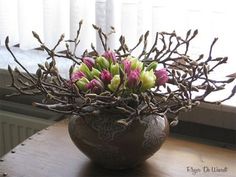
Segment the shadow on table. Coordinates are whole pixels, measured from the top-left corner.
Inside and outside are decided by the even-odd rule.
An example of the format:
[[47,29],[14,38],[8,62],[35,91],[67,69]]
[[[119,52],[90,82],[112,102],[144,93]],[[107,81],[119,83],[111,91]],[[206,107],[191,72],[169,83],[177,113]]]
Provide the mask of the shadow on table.
[[89,177],[148,177],[160,177],[162,172],[157,165],[152,164],[148,162],[144,162],[144,163],[134,168],[123,170],[111,170],[100,167],[94,163],[90,161],[88,162],[86,162],[82,168],[81,166],[78,176]]

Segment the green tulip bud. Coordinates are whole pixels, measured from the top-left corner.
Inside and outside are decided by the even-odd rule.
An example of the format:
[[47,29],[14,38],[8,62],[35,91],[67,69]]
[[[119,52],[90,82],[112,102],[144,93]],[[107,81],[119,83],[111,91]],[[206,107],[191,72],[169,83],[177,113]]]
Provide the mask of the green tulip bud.
[[91,72],[94,78],[94,76],[95,76],[99,77],[101,73],[98,69],[94,68],[93,67]]
[[72,71],[72,73],[74,73],[80,71],[80,66],[75,66]]
[[110,69],[111,72],[113,76],[115,75],[119,75],[119,64],[117,63],[115,64],[111,64]]
[[112,79],[110,84],[108,86],[109,89],[114,92],[116,90],[120,83],[120,76],[119,75],[115,75]]
[[144,91],[151,88],[155,86],[156,78],[156,77],[153,70],[149,70],[151,71],[142,71],[140,76],[140,80],[142,83],[141,87],[141,91]]
[[96,64],[98,68],[100,71],[104,69],[108,69],[109,67],[109,61],[105,58],[101,56],[100,56],[96,58]]
[[90,82],[89,81],[87,78],[83,77],[82,78],[77,81],[76,80],[76,85],[79,89],[83,91],[87,91],[86,85]]
[[147,66],[146,71],[155,70],[156,70],[158,63],[154,61],[152,62]]
[[143,62],[140,61],[136,58],[132,57],[131,59],[130,57],[131,64],[131,68],[132,70],[139,69],[141,72],[143,68]]
[[87,77],[88,79],[92,79],[93,77],[91,72],[87,66],[86,64],[82,63],[79,68],[79,70],[83,72]]

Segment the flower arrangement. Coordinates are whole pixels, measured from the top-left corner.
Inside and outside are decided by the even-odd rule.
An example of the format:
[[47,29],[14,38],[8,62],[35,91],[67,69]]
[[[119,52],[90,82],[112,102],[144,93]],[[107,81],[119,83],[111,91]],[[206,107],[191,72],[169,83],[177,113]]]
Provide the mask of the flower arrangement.
[[[120,62],[118,63],[116,58],[116,54],[112,51],[107,51],[101,56],[99,56],[94,59],[90,57],[84,57],[81,64],[73,69],[71,77],[71,84],[75,84],[81,92],[86,93],[94,93],[98,95],[105,91],[113,93],[120,89],[127,94],[134,93],[140,93],[145,92],[149,89],[154,88],[158,86],[163,85],[168,81],[168,72],[164,69],[156,70],[157,62],[153,62],[145,67],[142,61],[140,61],[136,58],[129,56],[122,58]],[[123,80],[121,83],[121,76]]]
[[[131,48],[128,47],[124,36],[119,37],[120,45],[117,49],[110,49],[108,45],[109,36],[115,31],[111,26],[111,32],[105,34],[102,29],[94,25],[93,26],[97,33],[104,48],[104,52],[100,53],[96,50],[93,44],[91,44],[91,50],[85,50],[82,56],[76,56],[76,50],[79,45],[79,38],[82,25],[81,21],[75,38],[71,40],[64,40],[64,35],[62,35],[55,46],[51,49],[44,44],[37,33],[33,32],[34,37],[38,40],[41,49],[47,52],[48,56],[47,61],[43,64],[38,64],[38,69],[35,75],[30,73],[20,62],[13,53],[9,46],[9,40],[8,36],[5,43],[8,50],[24,72],[20,72],[17,68],[13,70],[9,65],[8,69],[12,79],[11,87],[14,87],[18,92],[8,96],[24,94],[27,95],[35,95],[42,94],[46,98],[40,103],[34,103],[34,105],[62,113],[83,115],[89,112],[88,106],[97,109],[106,109],[115,108],[127,114],[127,118],[116,121],[127,126],[136,119],[138,115],[153,113],[160,115],[168,114],[174,118],[170,125],[176,125],[178,121],[178,115],[180,111],[187,111],[205,101],[206,97],[213,92],[222,90],[226,84],[232,82],[235,78],[229,78],[223,81],[211,79],[211,73],[219,66],[227,62],[227,57],[213,57],[212,52],[217,39],[216,37],[210,47],[209,55],[205,56],[201,54],[196,58],[189,57],[188,52],[191,41],[195,38],[198,32],[189,30],[184,37],[180,37],[174,32],[170,33],[164,32],[156,33],[156,37],[154,42],[149,49],[147,47],[149,32],[141,35],[136,45]],[[56,64],[61,56],[75,63],[68,69],[69,75],[69,79],[63,78],[59,72]],[[56,52],[57,47],[62,43],[65,43],[65,50],[61,52]],[[219,101],[213,102],[218,104],[225,100],[230,99],[235,93],[236,87],[228,97]],[[140,55],[134,56],[133,53],[137,48],[143,46]]]

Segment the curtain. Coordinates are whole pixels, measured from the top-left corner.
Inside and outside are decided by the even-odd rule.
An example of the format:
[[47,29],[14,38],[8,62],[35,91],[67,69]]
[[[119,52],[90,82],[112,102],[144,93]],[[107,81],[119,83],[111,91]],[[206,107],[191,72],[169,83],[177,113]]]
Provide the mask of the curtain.
[[[185,35],[188,29],[199,29],[199,36],[194,40],[192,48],[192,54],[207,53],[212,40],[216,37],[219,37],[219,41],[215,48],[214,55],[228,55],[231,62],[235,63],[236,55],[234,51],[234,43],[236,38],[234,34],[236,30],[235,20],[233,18],[236,14],[233,4],[233,0],[227,0],[227,4],[224,0],[200,0],[196,1],[192,0],[102,0],[0,0],[0,45],[4,45],[5,36],[10,36],[11,45],[20,44],[20,48],[25,50],[38,47],[38,43],[33,37],[31,31],[35,31],[39,34],[46,45],[53,47],[62,33],[64,33],[66,39],[74,38],[79,25],[79,21],[83,18],[83,25],[80,37],[81,41],[77,52],[80,54],[86,49],[90,48],[91,42],[97,47],[98,51],[102,52],[102,48],[98,36],[92,26],[93,23],[102,28],[104,32],[108,33],[111,26],[115,27],[116,33],[110,36],[108,43],[111,49],[118,46],[120,34],[124,35],[129,46],[134,46],[140,35],[150,29],[149,44],[150,46],[155,36],[156,31],[166,31],[171,32],[174,30],[181,35]],[[229,65],[229,70],[233,70],[233,65]],[[61,45],[59,49],[65,48]],[[229,71],[225,69],[223,72]]]
[[0,0],[0,45],[4,45],[4,41],[6,36],[10,37],[12,45],[16,44],[20,44],[20,48],[27,49],[38,47],[37,41],[33,39],[31,31],[37,32],[41,37],[45,44],[51,47],[55,44],[61,34],[64,33],[67,39],[75,37],[79,25],[79,21],[83,18],[83,25],[80,37],[81,40],[78,53],[80,53],[90,47],[91,43],[95,44],[99,51],[102,50],[100,42],[91,24],[96,24],[97,26],[102,27],[103,31],[109,33],[111,26],[115,27],[116,34],[112,35],[109,41],[109,45],[112,49],[118,45],[118,40],[121,34],[127,36],[127,41],[129,45],[134,45],[140,35],[150,28],[151,30],[152,16],[152,4],[151,0],[125,0],[121,1],[115,0]]
[[[117,48],[119,43],[119,38],[121,34],[125,36],[127,44],[132,47],[136,44],[140,36],[148,30],[150,31],[149,40],[149,48],[153,40],[156,32],[166,31],[171,32],[175,30],[178,35],[185,35],[188,29],[198,29],[199,33],[192,43],[189,53],[193,56],[203,53],[208,54],[211,43],[215,37],[219,38],[213,52],[215,56],[228,56],[229,58],[227,66],[221,68],[221,70],[215,73],[215,77],[221,77],[235,72],[236,59],[235,48],[236,34],[235,36],[236,26],[234,18],[236,15],[234,8],[233,0],[197,0],[136,0],[0,0],[0,46],[4,44],[6,36],[10,37],[11,45],[20,44],[20,48],[24,50],[31,49],[39,47],[37,42],[33,37],[31,31],[37,32],[46,45],[50,47],[54,46],[62,33],[64,33],[66,39],[74,39],[79,25],[79,21],[83,18],[83,25],[80,37],[80,43],[78,47],[77,54],[81,54],[86,49],[90,48],[92,42],[100,53],[104,51],[98,36],[92,26],[94,24],[102,28],[105,33],[109,32],[111,26],[115,27],[116,33],[110,36],[108,43],[110,48]],[[59,46],[59,50],[64,49],[64,46]]]
[[99,51],[103,50],[94,29],[92,28],[92,24],[99,26],[107,33],[110,31],[110,25],[115,27],[116,33],[110,37],[109,44],[111,48],[117,47],[119,38],[121,34],[125,36],[128,45],[133,46],[137,41],[140,35],[150,29],[150,35],[149,42],[152,43],[156,31],[171,31],[175,30],[178,34],[184,35],[188,29],[199,29],[199,35],[196,40],[193,47],[195,53],[206,52],[210,44],[214,37],[219,37],[222,45],[216,50],[217,54],[222,54],[235,55],[231,45],[233,41],[235,28],[234,21],[235,12],[233,8],[233,0],[227,0],[227,4],[222,0],[199,0],[197,1],[191,0],[98,0],[0,0],[0,45],[4,45],[5,36],[9,36],[12,44],[20,44],[21,49],[29,49],[38,47],[37,41],[33,39],[31,31],[36,31],[47,45],[51,47],[55,44],[60,35],[64,33],[67,39],[74,38],[79,25],[79,21],[83,18],[83,26],[80,37],[81,41],[78,53],[81,53],[85,49],[90,48],[91,43],[95,44]]

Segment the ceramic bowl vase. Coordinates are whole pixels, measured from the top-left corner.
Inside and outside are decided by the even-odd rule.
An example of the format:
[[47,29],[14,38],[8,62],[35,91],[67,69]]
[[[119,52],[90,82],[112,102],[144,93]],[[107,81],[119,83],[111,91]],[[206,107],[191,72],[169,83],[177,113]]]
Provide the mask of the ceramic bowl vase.
[[143,162],[154,154],[161,146],[167,137],[169,132],[169,124],[165,116],[164,117],[154,114],[138,116],[130,125],[126,126],[117,122],[117,120],[128,118],[128,117],[119,110],[107,109],[105,110],[93,111],[82,116],[71,116],[68,127],[70,136],[75,145],[90,159],[97,164],[103,167],[111,169],[124,169],[134,167]]

